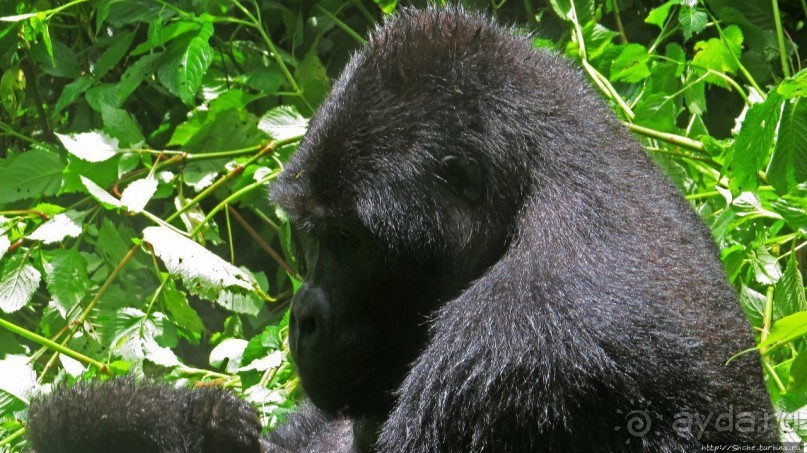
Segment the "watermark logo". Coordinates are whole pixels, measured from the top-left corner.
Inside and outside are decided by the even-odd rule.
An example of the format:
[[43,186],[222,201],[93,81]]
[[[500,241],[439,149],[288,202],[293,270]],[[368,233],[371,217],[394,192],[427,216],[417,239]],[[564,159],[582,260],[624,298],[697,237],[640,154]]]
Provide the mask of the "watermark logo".
[[631,398],[630,405],[635,408],[627,412],[620,409],[616,410],[623,420],[622,424],[614,427],[614,431],[624,431],[630,436],[625,440],[625,444],[630,444],[633,438],[642,438],[651,432],[653,423],[650,413],[649,408],[652,403],[648,401],[635,401]]

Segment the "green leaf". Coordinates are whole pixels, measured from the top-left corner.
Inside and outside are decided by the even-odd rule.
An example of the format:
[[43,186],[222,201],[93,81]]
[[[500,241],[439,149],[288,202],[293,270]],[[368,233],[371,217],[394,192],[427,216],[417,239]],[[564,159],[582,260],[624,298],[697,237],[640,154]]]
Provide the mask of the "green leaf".
[[807,235],[807,183],[801,183],[796,186],[789,192],[783,196],[773,201],[771,204],[774,210],[784,218],[788,225],[795,230],[799,231],[803,234]]
[[60,186],[62,172],[64,165],[58,155],[41,149],[37,149],[21,153],[12,158],[6,167],[0,171],[0,203],[6,203],[34,197],[55,195]]
[[758,171],[763,169],[774,143],[775,134],[780,115],[782,100],[781,96],[772,91],[764,102],[752,106],[747,112],[739,133],[730,152],[728,160],[730,187],[734,193],[752,190],[759,185]]
[[72,49],[60,41],[54,39],[53,44],[53,56],[51,57],[45,44],[41,42],[31,48],[30,54],[31,58],[37,65],[38,69],[48,74],[56,77],[77,78],[82,75],[82,70],[79,64],[76,56]]
[[777,347],[799,338],[807,334],[807,311],[801,311],[781,319],[773,323],[770,333],[766,339],[758,344],[757,349],[765,349],[773,347]]
[[93,72],[96,78],[100,80],[107,74],[109,70],[119,63],[121,59],[125,56],[135,37],[135,31],[131,31],[120,36],[115,36],[111,38],[113,43],[109,47],[98,59],[95,63],[93,68]]
[[758,327],[762,326],[764,314],[764,308],[766,301],[766,297],[762,294],[743,284],[742,283],[739,294],[739,298],[740,304],[746,316],[754,327]]
[[635,83],[645,79],[650,75],[650,70],[648,64],[650,57],[645,47],[639,44],[628,44],[623,47],[619,56],[612,62],[611,69],[611,80],[622,81],[629,83]]
[[795,75],[781,82],[781,83],[777,88],[777,92],[782,95],[786,100],[795,97],[803,97],[807,96],[807,69],[803,69]]
[[54,304],[63,318],[67,318],[67,314],[73,310],[87,293],[91,285],[88,275],[86,259],[74,248],[64,250],[47,250],[42,252],[43,267],[45,271],[45,280],[47,288],[53,298]]
[[268,111],[259,121],[258,128],[276,140],[284,140],[301,136],[307,131],[308,121],[303,117],[292,106],[281,106]]
[[782,274],[779,264],[776,258],[771,255],[764,247],[758,247],[751,256],[753,260],[752,262],[755,274],[756,280],[763,285],[771,285],[775,283],[781,278]]
[[83,133],[67,135],[57,133],[56,135],[68,152],[81,159],[86,161],[95,163],[105,161],[117,155],[119,148],[117,139],[109,136],[100,131],[93,131]]
[[210,365],[216,368],[220,368],[227,360],[226,371],[232,373],[237,372],[244,352],[248,344],[247,340],[232,338],[226,338],[213,349],[210,354],[209,361]]
[[28,237],[29,240],[42,241],[43,244],[50,244],[60,242],[68,237],[78,237],[82,232],[82,222],[86,213],[74,211],[69,211],[57,214],[42,224],[32,233]]
[[65,86],[55,105],[53,115],[57,114],[66,107],[71,104],[94,83],[94,78],[86,76],[81,76]]
[[119,82],[116,86],[116,95],[118,103],[115,105],[121,105],[130,96],[146,77],[154,73],[157,63],[163,54],[151,54],[141,58],[127,68],[121,77]]
[[148,177],[134,181],[126,187],[121,196],[121,203],[130,211],[134,213],[142,212],[145,206],[154,195],[157,189],[158,183],[153,177],[149,176]]
[[663,29],[664,24],[669,14],[670,9],[681,2],[678,0],[670,0],[659,6],[652,9],[645,20],[646,23],[652,24],[657,26]]
[[119,140],[121,147],[126,148],[146,141],[142,133],[139,125],[134,117],[123,109],[103,105],[101,110],[104,127],[104,131],[109,133],[113,137]]
[[[307,53],[295,72],[296,79],[299,80],[300,86],[303,92],[303,96],[311,107],[318,106],[330,90],[330,81],[325,68],[317,55],[316,48],[312,48]],[[308,110],[305,105],[301,107],[306,109],[304,112]]]
[[689,40],[693,35],[702,32],[706,27],[708,20],[708,15],[700,8],[683,5],[679,12],[679,20],[685,40]]
[[30,264],[25,261],[23,256],[19,255],[15,255],[9,259],[5,259],[0,265],[0,309],[7,313],[15,312],[23,307],[28,303],[39,286],[41,275],[39,271]]
[[122,103],[119,94],[119,89],[117,85],[109,83],[98,85],[87,90],[85,97],[87,102],[94,111],[101,112],[103,106],[119,107]]
[[[700,75],[706,74],[706,70],[711,70],[722,74],[735,75],[738,69],[737,59],[741,57],[743,38],[742,32],[739,27],[734,25],[727,27],[724,31],[725,41],[718,38],[712,38],[707,41],[699,41],[695,46],[696,55],[693,57],[692,62],[693,69]],[[720,77],[710,73],[705,80],[708,82],[725,88],[729,88],[728,83]]]
[[649,128],[664,132],[670,132],[675,131],[675,119],[677,115],[676,104],[672,98],[664,93],[653,93],[642,98],[634,110],[636,117],[636,123]]
[[169,320],[173,322],[178,326],[194,334],[198,337],[204,329],[203,321],[196,312],[190,305],[185,294],[177,289],[174,281],[170,278],[163,289],[162,295],[165,302]]
[[804,290],[803,280],[795,253],[791,253],[787,266],[782,276],[776,283],[773,302],[773,306],[775,319],[783,318],[797,312],[807,310],[807,301]]
[[163,58],[162,64],[158,70],[158,76],[162,84],[173,94],[181,98],[184,103],[193,106],[196,93],[201,86],[202,80],[213,60],[213,51],[208,42],[214,31],[212,23],[206,21],[197,33],[190,33],[172,42]]
[[123,207],[122,202],[111,195],[91,180],[83,176],[79,176],[88,193],[106,209],[111,210],[119,209]]
[[807,181],[807,98],[797,97],[785,103],[775,148],[766,173],[767,179],[776,189],[780,193],[786,193],[797,184]]
[[147,227],[143,232],[143,239],[153,247],[155,255],[161,259],[172,276],[181,278],[190,292],[206,298],[215,302],[226,288],[238,288],[249,291],[256,289],[256,283],[245,273],[222,259],[197,243],[165,227]]

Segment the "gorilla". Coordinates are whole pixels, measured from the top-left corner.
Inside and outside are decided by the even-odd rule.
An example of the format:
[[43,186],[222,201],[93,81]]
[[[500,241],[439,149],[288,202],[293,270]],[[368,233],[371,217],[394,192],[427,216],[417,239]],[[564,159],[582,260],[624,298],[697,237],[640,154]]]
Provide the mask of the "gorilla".
[[291,308],[289,343],[310,403],[275,432],[262,439],[255,411],[222,390],[189,391],[123,381],[65,390],[32,405],[29,415],[30,438],[36,452],[121,450],[187,452],[207,451],[550,452],[603,451],[686,452],[711,444],[778,443],[778,433],[756,353],[728,359],[755,343],[727,279],[708,229],[576,69],[556,53],[533,48],[529,40],[477,14],[452,6],[399,12],[371,35],[367,46],[355,54],[310,123],[309,131],[269,194],[289,215],[304,280]]

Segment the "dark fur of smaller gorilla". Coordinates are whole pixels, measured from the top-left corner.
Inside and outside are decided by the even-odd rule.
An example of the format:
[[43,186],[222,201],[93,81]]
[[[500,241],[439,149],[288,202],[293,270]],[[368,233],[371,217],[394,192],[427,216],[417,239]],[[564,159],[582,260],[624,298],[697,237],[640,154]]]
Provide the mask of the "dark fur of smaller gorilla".
[[[271,198],[289,213],[305,281],[293,301],[289,342],[304,388],[316,408],[307,407],[262,443],[263,451],[496,452],[622,452],[698,452],[703,443],[778,442],[757,354],[746,354],[726,364],[735,353],[753,347],[753,337],[723,271],[711,234],[677,191],[574,68],[555,53],[533,49],[530,42],[480,16],[451,8],[403,11],[389,20],[353,58],[318,111],[301,146],[271,190]],[[114,436],[151,440],[165,451],[195,451],[189,445],[256,447],[257,425],[244,405],[216,391],[204,394],[151,388],[93,398],[92,393],[47,400],[30,417],[34,446],[52,445],[76,427],[75,435],[116,444]],[[733,427],[681,425],[682,413],[701,420],[742,413],[754,421]],[[630,437],[625,417],[640,409],[651,427],[642,437]],[[140,414],[130,423],[109,404]],[[98,438],[90,426],[110,430]]]

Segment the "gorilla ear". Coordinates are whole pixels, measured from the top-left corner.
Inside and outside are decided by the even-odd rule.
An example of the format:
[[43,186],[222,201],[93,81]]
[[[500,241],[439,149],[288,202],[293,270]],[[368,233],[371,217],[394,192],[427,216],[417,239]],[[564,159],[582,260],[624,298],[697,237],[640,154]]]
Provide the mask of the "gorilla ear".
[[483,195],[483,185],[482,170],[480,165],[477,160],[468,157],[448,156],[441,159],[442,167],[442,178],[450,185],[457,195],[469,202],[477,201]]

